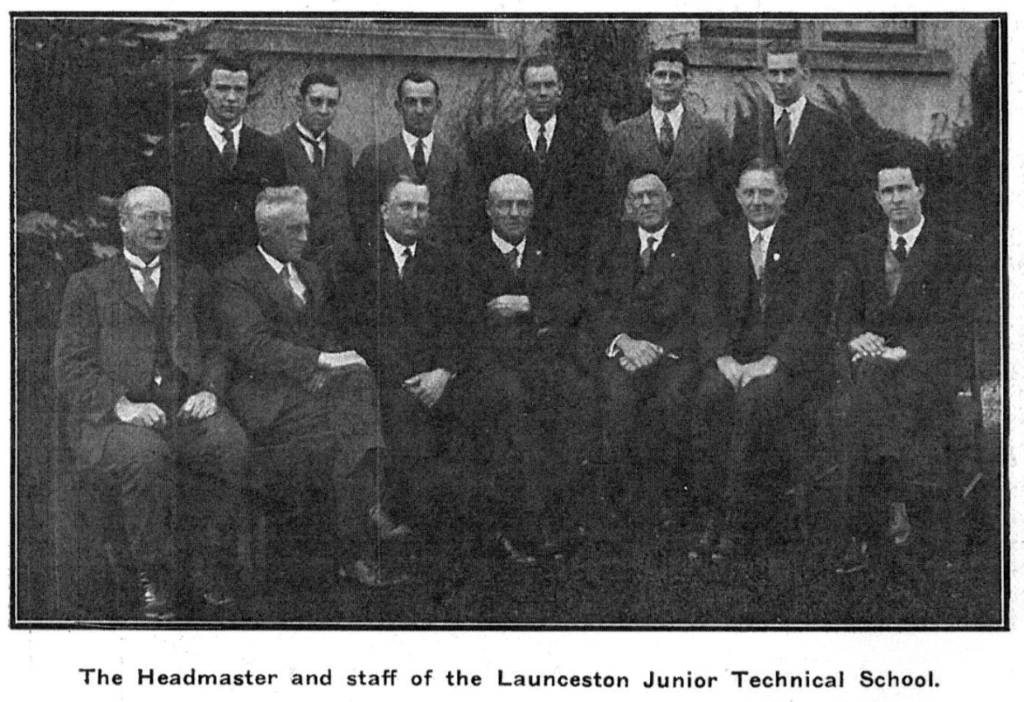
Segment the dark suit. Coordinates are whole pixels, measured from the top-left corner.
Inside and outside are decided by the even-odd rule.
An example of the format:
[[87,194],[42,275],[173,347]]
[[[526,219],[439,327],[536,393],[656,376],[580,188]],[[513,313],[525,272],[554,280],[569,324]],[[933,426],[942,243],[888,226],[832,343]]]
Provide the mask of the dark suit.
[[[810,102],[805,107],[784,159],[780,158],[776,144],[773,106],[768,102],[760,102],[748,116],[739,116],[734,128],[732,158],[738,179],[738,170],[754,158],[760,157],[781,165],[788,192],[786,211],[790,217],[805,220],[809,225],[834,231],[840,238],[847,239],[857,232],[858,208],[867,199],[871,205],[867,185],[859,181],[854,156],[852,133],[835,116]],[[732,215],[742,216],[734,199],[729,210]]]
[[587,252],[593,236],[593,226],[600,209],[606,141],[605,133],[598,122],[589,129],[570,113],[559,112],[553,137],[548,135],[548,152],[542,163],[531,144],[523,117],[505,123],[484,133],[477,142],[474,167],[478,180],[477,193],[481,203],[477,206],[477,220],[486,222],[484,211],[489,184],[496,178],[507,173],[517,174],[529,180],[534,196],[534,209],[532,229],[539,242],[544,243],[582,273],[586,264]]
[[300,261],[295,266],[306,288],[306,304],[300,308],[295,304],[292,292],[255,247],[218,271],[217,318],[235,368],[235,381],[229,396],[237,415],[259,446],[285,448],[297,471],[305,460],[314,460],[319,467],[327,460],[339,503],[338,525],[344,548],[355,552],[366,546],[367,512],[375,500],[370,483],[374,475],[362,459],[368,450],[382,448],[375,380],[369,369],[355,368],[332,375],[325,389],[312,393],[306,386],[317,370],[319,353],[351,348],[330,325],[325,276],[315,264]]
[[[117,486],[130,547],[143,570],[155,570],[158,579],[167,574],[171,546],[170,519],[176,481],[175,457],[187,462],[189,472],[207,483],[196,494],[196,509],[209,527],[209,539],[202,540],[208,567],[227,567],[238,508],[242,464],[247,450],[247,438],[225,407],[227,363],[217,342],[208,308],[211,285],[202,268],[178,263],[164,255],[156,304],[151,308],[136,285],[123,255],[73,276],[65,294],[55,354],[58,384],[66,394],[70,410],[69,429],[78,457],[78,470]],[[121,423],[114,415],[114,406],[122,396],[134,402],[156,402],[168,416],[168,427],[159,430]],[[204,389],[216,394],[221,404],[216,415],[199,421],[180,421],[174,416],[186,398]]]
[[659,150],[657,128],[649,111],[620,123],[611,133],[605,175],[605,193],[612,212],[618,214],[622,212],[628,181],[649,172],[659,176],[673,197],[670,221],[692,227],[701,227],[720,217],[731,174],[729,167],[729,140],[724,128],[719,122],[705,119],[690,109],[685,109],[670,159],[666,161]]
[[333,245],[348,246],[354,244],[355,238],[350,219],[350,209],[353,198],[353,154],[348,144],[328,132],[325,138],[326,150],[323,166],[313,164],[308,157],[302,136],[294,123],[273,137],[280,146],[286,163],[288,182],[302,186],[309,197],[308,207],[310,216],[309,241],[306,258],[313,260],[328,247]]
[[[459,245],[465,241],[473,194],[474,183],[464,157],[435,134],[427,169],[426,183],[430,193],[430,222],[428,226],[428,238],[447,245]],[[361,154],[355,166],[356,198],[353,212],[358,238],[367,239],[379,228],[377,219],[386,187],[403,175],[415,178],[415,169],[402,135],[398,135],[384,142],[368,146]]]
[[[733,525],[739,527],[746,518],[755,447],[770,443],[785,457],[797,481],[810,463],[813,417],[802,413],[806,402],[821,392],[828,293],[824,235],[783,217],[776,224],[765,258],[764,273],[759,283],[751,259],[751,244],[746,219],[725,221],[708,235],[716,246],[703,310],[705,335],[702,341],[702,356],[713,362],[705,371],[697,395],[696,445],[698,460],[695,487],[700,508],[713,513],[723,508],[737,518]],[[713,361],[730,355],[740,364],[755,362],[768,355],[779,360],[775,371],[735,390]]]
[[233,169],[229,169],[204,125],[200,123],[186,126],[170,134],[159,146],[152,160],[153,165],[147,183],[161,188],[170,195],[175,213],[176,243],[179,255],[212,271],[256,244],[258,237],[254,214],[256,197],[265,187],[286,185],[288,179],[285,162],[279,146],[268,136],[244,125],[240,132],[237,161]]
[[[647,269],[642,266],[640,237],[636,223],[623,223],[608,232],[595,260],[592,284],[591,312],[593,345],[601,367],[603,430],[610,460],[628,471],[612,489],[629,493],[645,487],[647,499],[659,502],[666,498],[671,475],[685,457],[689,442],[689,416],[699,363],[698,331],[702,322],[698,314],[702,280],[707,262],[706,246],[690,229],[670,223]],[[620,333],[661,346],[665,353],[653,366],[631,373],[620,367],[618,358],[607,358],[607,350]]]
[[868,232],[857,238],[851,263],[852,274],[842,293],[838,318],[839,338],[847,342],[868,331],[883,337],[888,347],[904,347],[908,357],[899,364],[865,358],[854,364],[849,426],[854,440],[854,489],[863,475],[859,473],[869,463],[887,460],[897,475],[884,476],[896,492],[901,491],[908,475],[923,474],[944,463],[950,423],[954,416],[956,395],[967,376],[965,365],[971,351],[969,345],[970,304],[968,287],[973,255],[969,238],[954,230],[927,221],[903,266],[895,296],[890,297],[886,276],[886,260],[889,243],[887,227]]

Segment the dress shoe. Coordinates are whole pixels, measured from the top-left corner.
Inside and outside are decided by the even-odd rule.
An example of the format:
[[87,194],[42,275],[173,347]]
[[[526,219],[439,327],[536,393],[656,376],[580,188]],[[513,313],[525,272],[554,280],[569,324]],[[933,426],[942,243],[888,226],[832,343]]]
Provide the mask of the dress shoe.
[[159,622],[172,621],[177,618],[171,604],[170,594],[162,584],[142,573],[139,580],[143,590],[143,618],[148,621]]
[[897,502],[890,505],[890,521],[888,531],[888,535],[896,546],[901,546],[906,544],[909,539],[911,531],[911,526],[904,502]]
[[868,568],[868,545],[866,541],[859,540],[852,536],[842,556],[840,563],[836,568],[836,573],[841,574],[847,574],[857,572]]
[[395,540],[405,538],[411,535],[412,531],[407,525],[395,523],[379,504],[370,507],[369,514],[371,521],[377,529],[382,539],[387,540]]
[[343,580],[350,580],[363,586],[373,588],[389,587],[408,581],[408,575],[403,574],[390,578],[384,577],[379,564],[361,559],[339,568],[338,575]]
[[518,548],[505,536],[498,534],[497,540],[508,560],[518,565],[532,566],[536,565],[537,561],[536,557],[522,551]]

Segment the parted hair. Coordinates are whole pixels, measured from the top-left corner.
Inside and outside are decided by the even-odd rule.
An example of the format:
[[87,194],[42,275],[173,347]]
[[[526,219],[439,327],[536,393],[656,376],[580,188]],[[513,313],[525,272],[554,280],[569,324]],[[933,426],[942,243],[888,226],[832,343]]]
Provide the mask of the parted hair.
[[255,217],[258,227],[262,231],[283,208],[295,206],[306,206],[308,199],[306,191],[300,186],[291,185],[287,186],[266,188],[257,196],[255,204]]

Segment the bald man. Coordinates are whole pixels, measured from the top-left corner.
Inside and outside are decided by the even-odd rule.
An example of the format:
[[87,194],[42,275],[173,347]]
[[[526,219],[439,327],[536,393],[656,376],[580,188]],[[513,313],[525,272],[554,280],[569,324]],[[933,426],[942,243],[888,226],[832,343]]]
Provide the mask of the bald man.
[[174,231],[170,198],[158,188],[145,186],[128,191],[120,200],[119,221],[124,243],[123,254],[72,277],[65,294],[55,354],[58,385],[64,390],[70,407],[69,434],[76,439],[77,471],[84,485],[100,494],[117,495],[131,552],[139,568],[144,593],[143,616],[150,621],[174,619],[171,517],[179,465],[187,478],[201,482],[191,493],[201,526],[196,583],[209,605],[228,604],[234,585],[234,529],[238,516],[241,470],[248,446],[246,435],[222,403],[228,366],[209,324],[210,282],[202,268],[174,260],[167,252]]

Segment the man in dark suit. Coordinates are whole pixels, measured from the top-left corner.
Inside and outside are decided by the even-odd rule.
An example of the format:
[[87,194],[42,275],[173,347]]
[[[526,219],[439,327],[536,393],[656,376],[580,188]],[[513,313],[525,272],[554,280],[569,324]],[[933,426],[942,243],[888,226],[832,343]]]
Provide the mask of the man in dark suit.
[[485,503],[506,553],[515,563],[533,563],[537,555],[554,554],[565,546],[563,506],[554,502],[564,497],[561,481],[570,479],[553,430],[566,409],[575,405],[568,399],[575,386],[571,365],[565,361],[583,308],[579,289],[560,261],[532,241],[533,196],[529,183],[519,175],[505,174],[491,183],[487,210],[492,226],[490,232],[478,237],[467,249],[469,315],[471,319],[470,357],[465,379],[461,379],[468,393],[466,419],[478,443],[481,462],[488,467],[489,484]]
[[355,166],[357,194],[353,215],[357,229],[357,237],[372,238],[378,229],[377,219],[387,186],[402,176],[409,176],[429,187],[431,216],[426,238],[445,244],[463,244],[472,200],[473,181],[465,157],[434,133],[434,121],[442,106],[439,84],[432,76],[419,72],[413,72],[404,76],[398,83],[395,107],[402,120],[403,129],[400,134],[382,143],[375,144],[364,149]]
[[607,235],[595,257],[591,303],[592,335],[600,356],[602,422],[607,468],[619,475],[603,475],[608,498],[641,517],[648,516],[663,521],[675,518],[673,493],[680,494],[684,485],[678,470],[688,453],[690,407],[698,373],[698,297],[705,255],[700,239],[686,227],[671,220],[672,196],[658,176],[652,173],[632,179],[624,189],[626,221]]
[[733,556],[746,543],[755,513],[755,474],[766,469],[764,456],[779,455],[794,481],[799,482],[812,461],[813,415],[804,410],[822,389],[827,292],[823,235],[781,216],[787,193],[779,167],[757,159],[744,168],[735,191],[745,218],[720,224],[709,238],[716,243],[704,310],[706,335],[702,355],[714,362],[704,372],[697,394],[695,445],[697,461],[694,484],[698,513],[690,553],[691,559],[711,554],[716,560]]
[[474,164],[478,183],[479,216],[483,215],[490,183],[501,174],[514,173],[528,179],[534,194],[534,213],[531,231],[535,239],[560,255],[581,273],[585,268],[593,225],[599,209],[606,144],[605,134],[599,122],[585,124],[578,116],[564,109],[561,104],[563,86],[553,56],[533,56],[524,60],[519,69],[520,85],[526,101],[526,115],[486,131],[477,142]]
[[302,186],[309,196],[310,224],[307,258],[314,260],[331,245],[351,246],[355,240],[350,219],[350,209],[353,191],[353,157],[349,145],[328,131],[334,119],[340,99],[341,90],[337,77],[328,73],[310,73],[300,82],[298,102],[300,113],[298,120],[275,136],[286,162],[288,183]]
[[606,168],[606,194],[616,213],[622,213],[617,204],[629,181],[639,176],[650,173],[657,174],[670,193],[673,203],[669,218],[673,223],[694,227],[703,226],[720,217],[720,209],[724,207],[729,180],[729,141],[724,127],[716,121],[707,120],[691,109],[686,109],[683,101],[689,64],[683,49],[660,49],[651,53],[646,84],[651,91],[652,105],[648,112],[620,123],[611,133]]
[[175,260],[166,250],[172,238],[171,203],[165,192],[146,185],[126,192],[120,203],[120,225],[124,239],[124,254],[73,276],[66,291],[56,347],[56,371],[70,405],[69,430],[76,447],[77,469],[101,492],[118,495],[130,550],[142,575],[145,592],[144,616],[151,620],[174,619],[171,521],[180,464],[190,479],[200,482],[192,494],[200,526],[198,585],[210,605],[226,604],[230,599],[237,567],[234,558],[235,528],[239,515],[242,466],[249,445],[246,436],[221,401],[226,391],[227,362],[218,345],[209,312],[210,286],[204,269]]
[[[737,170],[754,158],[762,158],[781,165],[789,193],[786,205],[787,215],[805,220],[813,227],[827,227],[843,241],[858,232],[860,219],[858,204],[868,199],[866,189],[860,185],[855,164],[852,133],[835,116],[809,101],[803,91],[810,75],[807,53],[797,46],[783,42],[775,42],[768,46],[763,73],[774,97],[771,102],[758,102],[750,114],[738,116],[734,129],[732,159]],[[834,241],[838,253],[842,241]],[[739,214],[734,205],[731,212]]]
[[322,470],[330,476],[337,502],[335,528],[339,541],[340,574],[370,588],[390,584],[372,553],[371,514],[378,502],[375,481],[379,449],[383,449],[375,378],[362,357],[333,331],[327,301],[326,281],[319,267],[303,260],[309,222],[306,193],[298,186],[266,189],[257,199],[255,215],[261,243],[218,271],[217,318],[235,366],[235,381],[230,393],[230,403],[258,446],[279,448],[279,470]]
[[[925,219],[920,205],[926,190],[907,160],[895,156],[878,169],[876,199],[889,220],[886,227],[864,233],[856,242],[851,260],[852,274],[841,298],[838,324],[841,337],[847,339],[853,368],[850,413],[853,457],[849,499],[848,548],[837,570],[850,573],[868,566],[868,544],[886,538],[899,547],[909,541],[911,529],[906,506],[908,476],[941,467],[947,461],[948,430],[955,415],[955,397],[964,377],[969,318],[967,290],[973,256],[968,236]],[[888,530],[880,528],[888,511]]]
[[201,264],[210,272],[255,245],[257,237],[253,215],[256,196],[266,187],[283,185],[287,180],[287,171],[280,147],[269,137],[243,124],[250,84],[251,70],[248,61],[236,55],[224,53],[211,56],[204,68],[204,95],[208,104],[202,124],[191,124],[174,130],[157,148],[148,182],[162,188],[170,194],[178,219],[177,253],[188,261]]
[[403,176],[391,187],[381,208],[383,225],[372,251],[344,246],[331,253],[328,271],[333,319],[337,327],[357,331],[356,350],[367,360],[379,382],[384,434],[389,456],[386,478],[389,508],[403,519],[421,523],[439,508],[427,493],[445,487],[446,475],[435,475],[449,439],[459,433],[459,402],[455,399],[455,375],[463,371],[465,359],[465,318],[460,259],[444,246],[424,238],[429,212],[430,195],[427,187]]

